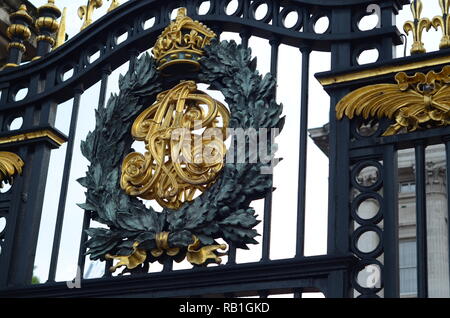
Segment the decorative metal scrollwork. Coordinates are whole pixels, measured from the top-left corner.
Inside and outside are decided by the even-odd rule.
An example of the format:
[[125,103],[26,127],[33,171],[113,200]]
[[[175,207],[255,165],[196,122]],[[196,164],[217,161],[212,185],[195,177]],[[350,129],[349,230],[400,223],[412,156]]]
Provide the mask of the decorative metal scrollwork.
[[[129,195],[138,196],[145,199],[155,199],[161,206],[177,210],[184,202],[192,200],[198,191],[202,192],[214,182],[223,166],[223,159],[226,149],[224,142],[229,118],[229,113],[226,107],[206,94],[197,90],[197,85],[192,81],[186,81],[179,84],[172,89],[158,95],[156,103],[139,115],[132,127],[132,136],[139,141],[145,141],[147,151],[145,155],[138,153],[131,153],[125,159],[122,166],[121,186]],[[203,133],[194,132],[205,129]],[[221,120],[223,127],[218,127]],[[215,128],[219,130],[210,131]]]
[[367,86],[359,89],[345,96],[336,106],[337,118],[342,119],[344,115],[351,119],[357,116],[361,116],[365,119],[372,117],[382,118],[386,117],[395,121],[383,135],[384,136],[394,135],[402,131],[412,132],[417,130],[450,125],[450,102],[447,97],[450,93],[450,66],[445,66],[440,73],[432,71],[426,74],[421,73],[417,73],[413,76],[408,76],[405,72],[398,73],[395,77],[397,84],[380,84]]
[[17,155],[13,153],[9,152],[0,152],[0,188],[4,187],[3,186],[3,182],[8,182],[6,183],[12,184],[14,175],[22,174],[22,168],[23,170],[24,163],[21,158]]

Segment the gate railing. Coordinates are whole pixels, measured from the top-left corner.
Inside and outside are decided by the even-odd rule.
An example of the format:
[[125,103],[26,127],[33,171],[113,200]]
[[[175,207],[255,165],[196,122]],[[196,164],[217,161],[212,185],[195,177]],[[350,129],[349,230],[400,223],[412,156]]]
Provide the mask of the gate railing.
[[[394,16],[407,1],[401,0],[259,1],[239,0],[235,13],[227,13],[226,7],[231,1],[221,0],[210,1],[210,10],[202,16],[197,11],[203,1],[175,1],[141,0],[129,2],[112,11],[55,50],[28,64],[5,69],[0,74],[0,150],[15,153],[24,161],[23,176],[16,177],[10,191],[0,195],[0,215],[6,219],[6,226],[0,237],[0,296],[152,296],[156,297],[213,295],[234,296],[292,292],[299,296],[305,291],[319,290],[329,297],[351,297],[351,281],[355,281],[355,272],[365,261],[365,257],[352,250],[349,201],[351,180],[349,170],[359,159],[383,161],[383,184],[385,195],[383,242],[385,261],[383,269],[385,296],[398,296],[398,251],[395,247],[395,232],[397,227],[395,215],[395,187],[393,158],[396,150],[394,143],[378,144],[378,139],[371,139],[358,149],[351,141],[350,132],[351,123],[348,119],[336,120],[335,106],[343,96],[356,87],[385,79],[390,73],[340,83],[334,79],[344,73],[353,74],[390,65],[425,59],[420,57],[393,61],[393,47],[402,43],[399,32],[395,26]],[[271,48],[270,72],[276,77],[279,45],[284,44],[298,48],[302,55],[302,72],[298,191],[296,257],[285,260],[270,261],[270,226],[272,203],[271,193],[265,199],[261,262],[247,264],[235,264],[235,248],[230,247],[228,263],[215,268],[199,268],[183,271],[171,271],[171,265],[166,265],[163,273],[113,277],[81,281],[82,288],[69,289],[65,282],[54,282],[55,278],[75,136],[80,107],[80,99],[84,91],[96,83],[101,82],[99,107],[104,107],[109,74],[128,60],[133,70],[138,55],[152,46],[157,37],[170,21],[170,14],[178,7],[186,7],[189,16],[205,23],[218,34],[225,31],[239,33],[244,47],[248,46],[249,38],[253,36],[269,39]],[[310,70],[309,59],[312,51],[331,51],[331,72],[319,76],[331,96],[329,147],[330,170],[328,240],[328,255],[304,257],[306,166],[306,153],[309,101],[308,95]],[[66,142],[67,146],[57,216],[48,283],[30,287],[40,222],[51,151]],[[67,137],[54,127],[58,105],[73,98],[70,128]],[[367,10],[370,4],[379,9],[380,26],[371,30],[362,32],[358,27],[358,21],[372,12]],[[379,52],[378,63],[370,66],[358,66],[358,57],[362,52],[374,48]],[[86,235],[84,231],[90,225],[90,212],[86,211],[84,216],[78,264],[83,272]],[[315,32],[315,24],[322,16],[329,20],[329,28],[323,33]],[[290,12],[297,12],[298,22],[290,28],[284,27],[285,19]],[[9,130],[10,123],[17,117],[23,117],[22,127],[17,130]],[[260,5],[267,5],[266,15],[257,20],[255,13]],[[15,97],[21,89],[27,89],[27,95],[21,100]],[[443,58],[445,51],[426,56]],[[438,130],[425,133],[440,136]],[[411,138],[414,134],[394,138]],[[360,263],[354,268],[356,259]]]

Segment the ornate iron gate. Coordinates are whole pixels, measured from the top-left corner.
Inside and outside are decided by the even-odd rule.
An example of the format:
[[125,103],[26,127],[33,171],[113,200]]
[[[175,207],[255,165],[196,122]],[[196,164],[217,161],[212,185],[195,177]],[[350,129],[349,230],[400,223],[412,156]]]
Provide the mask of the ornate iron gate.
[[[327,297],[353,297],[356,291],[364,297],[378,296],[399,297],[399,270],[396,150],[414,147],[416,151],[419,296],[427,297],[425,174],[424,150],[425,146],[445,142],[449,156],[450,132],[448,127],[422,130],[417,126],[417,131],[406,134],[382,135],[392,123],[394,116],[380,120],[374,134],[366,137],[359,132],[360,125],[368,123],[357,110],[349,110],[364,94],[347,103],[338,104],[347,94],[359,88],[381,83],[395,83],[395,73],[440,71],[449,61],[448,50],[396,59],[393,46],[402,44],[401,36],[395,25],[395,17],[408,0],[285,0],[239,0],[236,11],[230,15],[225,9],[231,0],[211,0],[209,12],[200,15],[198,10],[203,0],[141,0],[128,2],[113,10],[63,45],[52,51],[49,37],[56,32],[51,23],[42,23],[38,45],[38,60],[13,68],[20,63],[24,31],[12,34],[13,44],[10,48],[9,67],[0,72],[0,164],[16,167],[18,171],[8,171],[12,176],[23,170],[21,176],[15,176],[11,190],[0,195],[0,216],[6,218],[6,226],[0,237],[0,296],[15,297],[52,296],[65,297],[92,296],[96,297],[243,296],[258,295],[263,298],[272,293],[294,293],[299,298],[303,292],[320,291]],[[171,260],[165,263],[163,273],[138,273],[128,276],[114,277],[107,275],[100,279],[81,280],[82,288],[69,289],[65,282],[55,282],[55,277],[74,142],[81,98],[83,91],[100,81],[99,109],[105,108],[109,73],[129,60],[131,73],[135,71],[139,54],[151,48],[161,33],[169,24],[171,11],[181,7],[187,8],[187,15],[206,24],[218,35],[225,31],[239,33],[244,48],[248,46],[249,38],[253,36],[269,40],[271,47],[270,73],[276,78],[279,45],[284,44],[298,48],[302,54],[301,118],[300,130],[296,257],[284,260],[270,260],[270,225],[272,202],[271,191],[265,197],[261,262],[246,264],[235,264],[236,247],[231,244],[227,263],[217,267],[197,267],[191,270],[172,271]],[[331,71],[315,75],[331,96],[329,138],[329,196],[328,255],[304,257],[306,172],[306,150],[309,103],[309,59],[312,51],[331,51]],[[48,283],[31,286],[31,281],[45,187],[51,151],[67,142],[67,147]],[[74,98],[69,135],[64,135],[54,127],[58,104]],[[382,284],[370,289],[359,286],[357,274],[369,265],[377,266],[381,271]],[[377,215],[368,220],[359,218],[356,212],[358,205],[368,198],[377,200],[382,207]],[[356,243],[359,237],[368,230],[379,234],[380,243],[374,251],[367,253],[360,251]],[[357,23],[375,7],[379,11],[380,27],[361,32]],[[78,265],[84,269],[87,232],[93,212],[87,209],[84,217]],[[434,89],[431,85],[448,85],[448,76],[446,72],[427,81],[417,78],[415,84],[426,85],[415,93],[422,94]],[[358,65],[358,57],[362,51],[376,48],[380,54],[376,63],[362,66]],[[368,167],[377,171],[378,179],[371,184],[360,182],[359,173]],[[329,27],[323,34],[315,33],[314,24],[322,17],[328,17]],[[298,21],[290,28],[285,27],[284,21],[290,12],[298,12]],[[39,11],[41,16],[53,21],[60,15],[48,8]],[[9,124],[17,117],[23,117],[23,126],[18,130],[9,130]],[[267,14],[259,20],[255,15],[257,8],[263,4],[268,6]],[[31,21],[19,15],[14,23],[25,29]],[[21,100],[16,99],[17,92],[24,88],[29,89],[26,97]],[[446,122],[442,114],[432,114],[433,122]],[[400,84],[413,85],[414,79],[397,79]],[[153,18],[155,22],[150,28],[144,28],[145,22]],[[405,114],[407,124],[398,128],[409,129],[413,126]],[[97,51],[100,57],[91,63],[89,58]],[[127,39],[119,43],[117,39],[127,33]],[[69,79],[63,76],[71,69],[73,74]],[[106,269],[113,264],[109,259]],[[354,221],[361,225],[355,229]]]

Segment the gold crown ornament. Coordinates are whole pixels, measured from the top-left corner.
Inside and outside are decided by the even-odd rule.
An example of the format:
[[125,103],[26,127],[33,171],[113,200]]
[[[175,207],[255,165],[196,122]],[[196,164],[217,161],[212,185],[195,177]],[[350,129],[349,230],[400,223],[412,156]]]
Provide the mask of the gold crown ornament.
[[158,63],[158,69],[167,75],[179,71],[197,71],[200,66],[199,61],[203,54],[203,50],[206,45],[210,44],[211,40],[217,35],[210,29],[199,21],[195,21],[191,18],[187,16],[187,12],[186,8],[180,8],[176,18],[163,32],[158,38],[152,51],[154,56]]

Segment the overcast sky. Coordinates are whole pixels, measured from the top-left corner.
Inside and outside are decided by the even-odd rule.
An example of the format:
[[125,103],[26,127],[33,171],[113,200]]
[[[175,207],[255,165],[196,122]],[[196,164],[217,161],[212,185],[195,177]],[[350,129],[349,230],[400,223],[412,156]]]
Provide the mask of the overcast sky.
[[[275,168],[274,185],[277,189],[274,194],[273,203],[271,258],[276,259],[292,257],[295,253],[296,215],[298,160],[301,57],[298,49],[281,45],[279,55],[278,101],[284,104],[284,113],[287,119],[285,128],[277,140],[279,147],[278,156],[285,159]],[[72,166],[57,276],[57,280],[69,280],[75,276],[76,270],[77,255],[83,211],[75,205],[84,201],[84,189],[74,180],[85,175],[88,163],[79,150],[80,141],[84,139],[89,131],[95,127],[94,110],[97,106],[99,87],[98,83],[86,91],[82,98],[80,116],[76,138],[75,151]],[[327,228],[328,160],[310,139],[308,145],[308,178],[307,187],[306,246],[305,251],[307,255],[317,255],[326,253]],[[51,158],[51,167],[47,183],[42,222],[36,260],[36,273],[42,281],[46,280],[50,258],[52,241],[66,145],[53,152]],[[313,52],[311,59],[311,67],[309,121],[309,128],[321,127],[328,122],[329,98],[313,76],[314,73],[329,70],[330,66],[328,53]],[[68,7],[67,32],[71,38],[78,33],[82,23],[77,14],[77,7],[87,1],[55,0],[58,7]],[[252,37],[249,43],[258,59],[258,69],[263,74],[269,72],[270,52],[268,41]],[[62,131],[68,133],[72,100],[59,106],[56,127]],[[261,256],[261,245],[253,247],[251,251],[238,251],[238,262],[258,261]],[[440,33],[431,30],[428,35],[424,36],[426,46],[430,51],[438,49]],[[126,73],[127,63],[112,73],[109,81],[108,94],[118,91],[117,79],[119,73]],[[438,1],[427,0],[424,9],[424,16],[431,18],[439,13]],[[398,19],[400,29],[405,20],[410,18],[409,8],[405,7]],[[104,1],[103,8],[95,11],[94,19],[101,17],[109,6],[110,2]],[[234,39],[241,42],[236,34],[224,33],[221,39]],[[253,205],[262,217],[262,202],[255,202]],[[373,54],[367,54],[361,62],[373,60]],[[37,7],[48,1],[31,0]],[[151,271],[157,271],[162,268],[156,264],[151,266]],[[212,96],[220,100],[222,96],[216,92],[211,92]],[[376,20],[370,19],[364,23],[376,25]],[[187,264],[180,264],[174,268],[185,268]],[[403,48],[399,47],[398,51],[402,56]],[[262,234],[262,224],[257,228]]]

